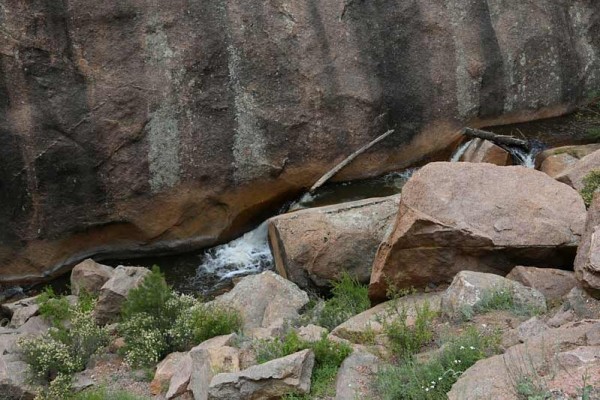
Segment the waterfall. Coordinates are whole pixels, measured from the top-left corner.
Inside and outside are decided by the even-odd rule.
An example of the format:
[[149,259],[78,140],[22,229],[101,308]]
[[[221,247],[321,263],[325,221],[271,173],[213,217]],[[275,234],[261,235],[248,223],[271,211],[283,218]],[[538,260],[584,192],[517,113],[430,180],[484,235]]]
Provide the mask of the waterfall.
[[455,151],[451,157],[450,162],[458,162],[471,143],[472,143],[474,139],[472,139],[468,141],[459,146],[456,151]]
[[220,281],[223,281],[238,276],[259,273],[273,267],[273,258],[268,244],[267,233],[267,220],[255,229],[228,243],[213,248],[206,251],[202,264],[198,266],[196,273],[196,280],[202,280],[207,275],[212,275]]

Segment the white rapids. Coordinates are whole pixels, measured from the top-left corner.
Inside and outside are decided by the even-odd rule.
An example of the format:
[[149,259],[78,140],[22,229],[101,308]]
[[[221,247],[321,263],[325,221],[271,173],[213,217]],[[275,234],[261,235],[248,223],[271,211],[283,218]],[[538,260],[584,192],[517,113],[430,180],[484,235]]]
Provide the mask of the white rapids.
[[216,277],[221,281],[242,275],[255,274],[271,268],[273,264],[273,258],[268,244],[267,235],[267,221],[265,221],[259,227],[228,243],[213,248],[206,251],[204,260],[198,267],[196,271],[196,277],[197,279],[208,274]]

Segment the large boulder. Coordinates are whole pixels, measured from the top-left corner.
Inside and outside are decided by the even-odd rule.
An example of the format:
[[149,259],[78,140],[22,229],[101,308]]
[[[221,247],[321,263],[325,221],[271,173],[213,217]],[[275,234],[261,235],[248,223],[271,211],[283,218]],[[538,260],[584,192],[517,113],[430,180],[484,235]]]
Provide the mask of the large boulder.
[[511,164],[511,156],[507,151],[490,141],[478,138],[475,138],[469,142],[469,144],[460,158],[459,161],[468,162],[479,163],[483,162],[503,166]]
[[96,295],[98,294],[105,283],[112,277],[114,270],[112,267],[100,264],[91,259],[87,259],[74,267],[70,275],[71,290],[72,294],[78,296],[83,291],[89,294]]
[[600,150],[596,150],[596,151],[584,157],[556,176],[554,177],[558,180],[569,185],[578,191],[582,190],[584,186],[584,179],[591,171],[600,171]]
[[600,328],[600,320],[585,320],[568,324],[560,328],[544,330],[539,334],[528,339],[524,343],[511,347],[503,354],[480,360],[462,374],[448,394],[449,400],[469,400],[492,399],[517,400],[522,398],[519,394],[517,388],[529,383],[530,387],[538,387],[548,393],[551,389],[556,393],[563,393],[567,399],[580,394],[577,390],[583,387],[583,377],[587,375],[588,382],[593,388],[600,379],[600,360],[597,356],[600,351],[600,342],[598,332]]
[[131,289],[138,287],[142,282],[145,276],[151,272],[147,269],[142,267],[134,267],[118,266],[114,271],[113,276],[102,286],[98,300],[95,306],[94,313],[96,319],[99,323],[104,324],[115,321],[120,313],[121,307]]
[[314,353],[308,349],[258,365],[236,373],[222,373],[215,375],[211,381],[208,391],[208,400],[245,400],[276,399],[290,393],[305,394],[310,391],[311,383],[311,376],[314,363]]
[[573,289],[577,284],[574,272],[564,270],[549,268],[541,268],[522,266],[515,266],[506,277],[522,284],[526,286],[531,287],[541,292],[548,301],[556,302],[559,301]]
[[238,311],[242,317],[244,334],[259,337],[268,337],[282,330],[287,322],[295,321],[299,316],[299,312],[309,301],[307,294],[290,281],[270,271],[266,271],[260,274],[245,277],[229,292],[216,298],[213,304],[234,309]]
[[483,163],[430,163],[417,172],[404,186],[398,214],[393,231],[380,246],[374,262],[369,291],[372,300],[383,300],[389,283],[401,287],[420,286],[450,281],[460,270],[469,270],[507,274],[514,265],[563,266],[571,264],[585,224],[585,207],[579,194],[571,188],[558,182],[541,172],[518,166],[501,167]]
[[444,293],[441,300],[441,308],[442,314],[452,317],[458,317],[466,310],[475,308],[486,296],[490,296],[497,292],[508,292],[514,301],[515,306],[524,309],[529,309],[544,312],[546,311],[546,301],[544,296],[537,290],[523,285],[517,282],[497,275],[470,271],[462,271],[456,275],[451,284]]
[[600,297],[600,235],[598,234],[600,227],[600,194],[595,194],[588,211],[584,234],[581,240],[581,243],[578,249],[574,265],[575,273],[577,279],[584,287],[592,292],[596,297]]
[[206,247],[235,237],[262,215],[312,183],[343,158],[393,125],[398,131],[344,170],[338,179],[366,177],[415,163],[455,142],[462,125],[484,126],[562,115],[600,86],[597,1],[484,0],[412,1],[310,1],[173,1],[156,3],[138,0],[119,1],[3,1],[0,16],[3,31],[0,46],[0,189],[0,279],[5,280],[33,280],[56,274],[84,259],[182,251]]
[[400,199],[400,195],[388,197],[364,200],[304,210],[271,218],[269,224],[269,239],[277,271],[283,276],[294,282],[302,288],[326,287],[344,271],[348,272],[362,283],[368,283],[371,275],[371,268],[377,248],[396,215]]

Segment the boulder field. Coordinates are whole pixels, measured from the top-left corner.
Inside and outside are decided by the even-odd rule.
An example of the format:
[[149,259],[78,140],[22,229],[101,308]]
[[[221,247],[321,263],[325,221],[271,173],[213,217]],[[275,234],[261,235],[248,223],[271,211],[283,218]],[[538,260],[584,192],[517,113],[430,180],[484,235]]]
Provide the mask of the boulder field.
[[341,172],[338,179],[367,177],[402,168],[442,153],[458,138],[456,132],[465,125],[476,127],[530,120],[563,114],[584,100],[600,85],[600,4],[596,1],[503,0],[380,2],[343,1],[195,2],[176,0],[168,2],[72,0],[68,2],[3,2],[0,12],[0,227],[0,281],[35,281],[54,275],[86,258],[125,257],[179,252],[207,247],[232,239],[310,185],[345,156],[392,127],[397,132]]

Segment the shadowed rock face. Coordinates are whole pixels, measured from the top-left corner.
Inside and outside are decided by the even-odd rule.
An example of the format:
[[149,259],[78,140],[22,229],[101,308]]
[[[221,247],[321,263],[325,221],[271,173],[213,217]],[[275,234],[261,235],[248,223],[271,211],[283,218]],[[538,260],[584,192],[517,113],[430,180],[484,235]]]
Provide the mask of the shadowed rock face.
[[36,280],[87,257],[125,256],[188,250],[220,243],[242,232],[270,209],[301,191],[341,159],[391,126],[398,132],[359,159],[338,177],[344,179],[363,177],[410,165],[442,150],[456,139],[456,130],[466,123],[476,126],[521,121],[564,113],[600,84],[600,4],[594,1],[484,0],[339,2],[275,0],[267,2],[169,1],[152,4],[138,0],[5,1],[0,9],[0,280]]

